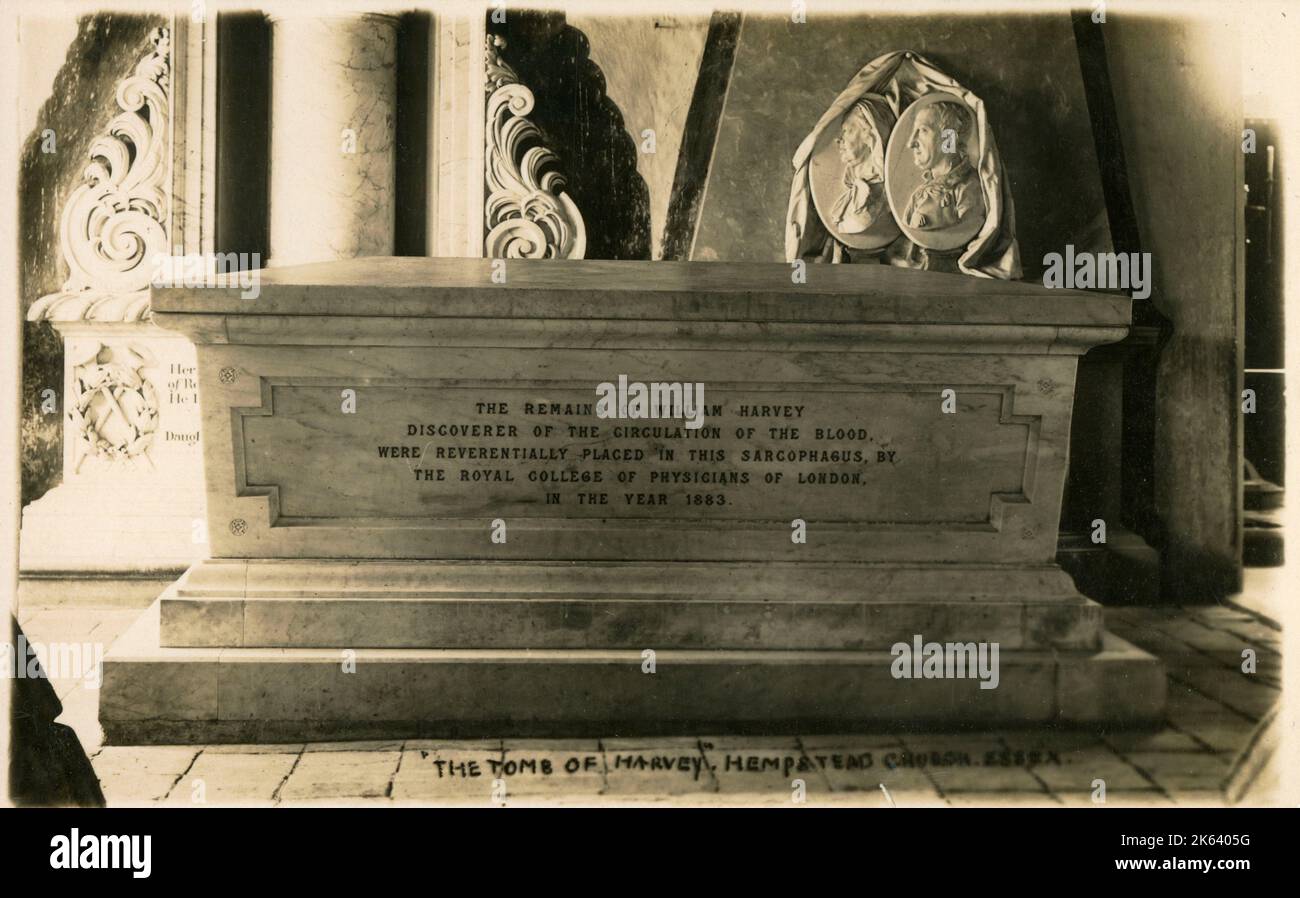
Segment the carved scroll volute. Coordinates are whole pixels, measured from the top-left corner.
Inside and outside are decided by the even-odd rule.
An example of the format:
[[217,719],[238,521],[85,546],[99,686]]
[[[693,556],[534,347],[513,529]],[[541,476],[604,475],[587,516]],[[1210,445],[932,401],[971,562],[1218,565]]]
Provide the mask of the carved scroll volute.
[[563,189],[567,180],[558,169],[558,157],[541,143],[542,133],[527,116],[535,106],[533,91],[521,84],[515,72],[501,60],[498,50],[499,38],[489,37],[487,47],[486,174],[487,197],[485,205],[485,255],[490,258],[583,258],[585,251],[585,226],[579,210]]
[[122,111],[90,146],[91,163],[85,169],[82,184],[73,191],[63,211],[60,234],[62,250],[70,270],[64,293],[92,290],[116,293],[143,291],[150,285],[152,255],[170,252],[166,227],[169,213],[168,168],[170,33],[164,26],[151,33],[152,51],[138,63],[133,75],[119,83],[115,97]]

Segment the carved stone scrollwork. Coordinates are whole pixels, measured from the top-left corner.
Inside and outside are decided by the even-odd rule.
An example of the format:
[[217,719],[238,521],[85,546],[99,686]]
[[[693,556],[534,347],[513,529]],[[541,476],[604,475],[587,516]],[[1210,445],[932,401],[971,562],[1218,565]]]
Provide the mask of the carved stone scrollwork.
[[159,27],[151,33],[152,50],[137,64],[133,74],[118,84],[115,98],[121,111],[91,145],[82,183],[70,195],[61,216],[60,247],[71,272],[61,292],[41,299],[29,310],[29,319],[75,320],[80,319],[131,321],[147,316],[153,254],[170,252],[167,231],[170,201],[169,107],[171,40],[169,28]]
[[527,116],[536,105],[532,91],[521,83],[513,69],[499,58],[500,37],[487,38],[486,185],[488,194],[485,205],[485,255],[490,258],[583,258],[586,244],[585,226],[579,210],[563,189],[567,180],[556,167],[559,158],[541,143],[542,133]]

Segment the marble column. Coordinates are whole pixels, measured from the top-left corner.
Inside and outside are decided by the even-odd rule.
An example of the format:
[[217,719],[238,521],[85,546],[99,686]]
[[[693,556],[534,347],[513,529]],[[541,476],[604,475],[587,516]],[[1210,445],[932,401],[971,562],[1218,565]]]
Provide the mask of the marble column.
[[394,251],[395,129],[397,17],[377,14],[321,15],[315,13],[272,16],[270,208],[270,264],[281,265],[373,255],[391,255]]
[[432,175],[428,206],[427,255],[446,257],[482,257],[484,248],[485,120],[486,74],[485,60],[486,18],[481,10],[464,12],[441,10],[432,23],[430,49],[434,113],[430,118],[430,171]]

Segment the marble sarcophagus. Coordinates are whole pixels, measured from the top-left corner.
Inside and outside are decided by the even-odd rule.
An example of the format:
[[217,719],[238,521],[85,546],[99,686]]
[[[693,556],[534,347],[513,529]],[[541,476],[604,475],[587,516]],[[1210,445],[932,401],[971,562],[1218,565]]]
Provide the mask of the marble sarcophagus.
[[[1101,610],[1054,564],[1078,356],[1093,346],[1122,339],[1130,319],[1128,298],[881,266],[809,266],[804,284],[783,264],[559,262],[378,258],[264,271],[256,299],[233,289],[154,289],[154,319],[197,345],[211,557],[193,565],[107,656],[100,716],[110,741],[266,741],[387,735],[576,734],[1143,722],[1163,712],[1164,676],[1157,660],[1105,632]],[[703,385],[697,418],[634,416],[634,404],[597,408],[600,384]]]

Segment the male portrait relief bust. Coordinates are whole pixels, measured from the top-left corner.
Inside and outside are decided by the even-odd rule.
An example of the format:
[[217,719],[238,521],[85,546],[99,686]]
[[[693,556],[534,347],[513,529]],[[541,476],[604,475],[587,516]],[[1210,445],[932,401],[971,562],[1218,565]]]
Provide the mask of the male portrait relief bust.
[[922,108],[917,115],[907,145],[916,166],[922,173],[922,181],[912,193],[904,214],[904,222],[907,226],[924,230],[937,230],[954,227],[973,216],[983,217],[984,205],[978,177],[966,154],[965,147],[971,132],[971,117],[964,105],[954,101],[941,101]]
[[955,255],[976,237],[990,212],[978,169],[981,147],[976,132],[976,117],[970,104],[956,93],[933,88],[919,95],[900,115],[897,126],[887,148],[886,192],[893,212],[906,238],[893,255],[894,264],[933,266],[938,258],[948,259],[941,267],[955,269]]

